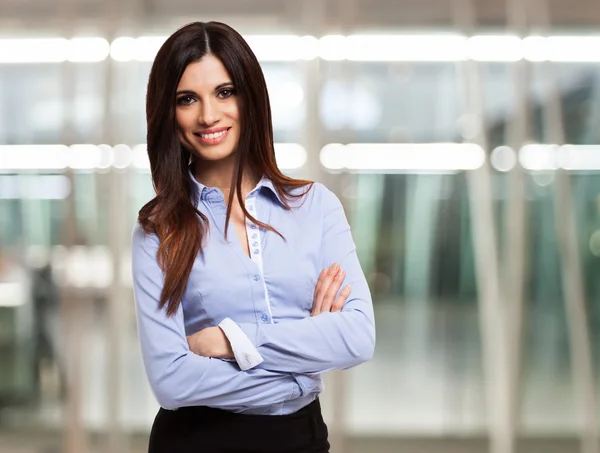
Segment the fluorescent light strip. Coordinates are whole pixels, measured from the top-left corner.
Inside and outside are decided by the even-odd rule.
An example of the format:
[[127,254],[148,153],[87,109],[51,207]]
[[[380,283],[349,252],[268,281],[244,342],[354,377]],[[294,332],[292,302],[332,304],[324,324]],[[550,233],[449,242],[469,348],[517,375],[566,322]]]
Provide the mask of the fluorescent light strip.
[[46,170],[62,170],[66,168],[68,163],[68,147],[64,145],[0,145],[0,170],[35,170],[39,169]]
[[490,162],[493,168],[497,170],[502,172],[506,172],[512,170],[516,166],[517,162],[517,153],[511,147],[505,146],[500,146],[493,150],[490,156]]
[[514,62],[523,59],[523,40],[515,36],[506,35],[498,36],[487,36],[474,36],[468,39],[467,46],[468,57],[473,60],[478,61],[491,61]]
[[379,172],[394,171],[423,171],[440,172],[467,170],[473,170],[481,167],[485,161],[485,152],[481,147],[475,144],[442,143],[420,144],[366,144],[331,144],[324,147],[320,155],[321,162],[325,168],[332,170],[365,171]]
[[[486,155],[482,148],[476,144],[462,143],[398,144],[371,144],[367,143],[343,145],[334,143],[325,146],[320,153],[320,160],[323,166],[330,170],[371,171],[450,171],[473,170],[481,167],[485,161]],[[62,145],[0,145],[0,171],[41,170],[51,170],[60,171],[70,168],[74,170],[102,170],[110,167],[120,169],[132,168],[149,170],[150,166],[145,143],[131,147],[121,144],[113,147],[106,145],[77,144],[69,147]],[[569,145],[529,144],[520,149],[517,160],[524,169],[533,171],[540,170],[600,170],[600,145]],[[296,170],[302,168],[307,160],[307,150],[298,143],[275,143],[275,152],[278,165],[282,170]],[[516,165],[517,155],[511,148],[503,146],[493,150],[490,158],[492,166],[500,171],[509,171]]]
[[275,150],[276,160],[279,168],[283,170],[296,170],[303,167],[307,160],[307,153],[304,147],[298,144],[292,143],[275,143]]
[[24,39],[0,39],[0,63],[58,63],[67,61],[78,62],[96,62],[105,60],[109,54],[110,46],[107,40],[97,37],[92,37],[88,38],[75,38],[71,39],[59,38]]
[[600,145],[566,145],[560,146],[548,144],[531,144],[523,147],[519,153],[519,161],[525,170],[536,171],[554,171],[560,169],[572,171],[600,171]]
[[[376,35],[371,36],[365,35],[353,35],[336,42],[338,48],[345,46],[343,53],[348,60],[357,61],[460,61],[467,59],[466,37],[458,35]],[[331,52],[328,48],[323,55],[323,59],[329,59]],[[330,42],[326,36],[325,43]]]
[[[315,59],[318,54],[318,39],[312,36],[278,35],[248,35],[244,37],[255,54],[260,61],[287,61],[310,60]],[[166,41],[167,37],[142,37],[138,38],[122,37],[115,39],[111,45],[110,56],[117,61],[153,61],[161,45]]]
[[[456,34],[433,34],[429,35],[351,35],[347,36],[331,35],[318,39],[312,36],[280,35],[246,35],[246,39],[260,61],[288,61],[311,60],[318,57],[325,60],[378,61],[410,61],[414,62],[433,61],[461,61],[469,59],[480,61],[511,62],[525,59],[530,61],[579,62],[600,62],[600,36],[530,36],[523,39],[509,35],[479,35],[468,37]],[[67,61],[80,62],[97,62],[105,60],[108,56],[117,61],[133,61],[148,62],[153,61],[159,48],[166,40],[167,36],[143,36],[138,38],[128,37],[119,37],[110,44],[103,38],[97,37],[67,39],[63,38],[28,39],[0,39],[0,63],[58,63]]]
[[69,40],[62,38],[53,38],[49,39],[0,39],[0,63],[53,63],[66,61],[68,57]]
[[263,35],[249,35],[244,37],[259,61],[287,61],[310,60],[315,59],[318,54],[318,42],[317,38],[310,36],[281,35],[277,36]]
[[[150,170],[150,165],[147,153],[146,144],[137,145],[132,148],[126,145],[120,144],[113,147],[106,145],[79,144],[68,147],[63,145],[6,145],[0,146],[0,171],[25,170],[62,170],[69,168],[76,170],[100,170],[110,168],[125,169],[131,167],[144,170]],[[306,151],[301,145],[293,143],[275,143],[275,150],[276,157],[279,167],[283,170],[296,170],[300,168],[306,163],[307,157]]]

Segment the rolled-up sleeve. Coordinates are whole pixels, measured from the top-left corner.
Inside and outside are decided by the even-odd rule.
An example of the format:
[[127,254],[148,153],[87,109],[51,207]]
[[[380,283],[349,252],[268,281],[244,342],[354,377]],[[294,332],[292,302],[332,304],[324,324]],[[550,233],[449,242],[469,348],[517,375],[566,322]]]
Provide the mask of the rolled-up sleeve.
[[273,324],[238,323],[263,358],[260,368],[276,371],[300,373],[320,373],[332,370],[349,368],[369,360],[374,353],[375,341],[375,326],[371,294],[365,276],[358,259],[350,227],[339,199],[330,191],[320,184],[315,184],[317,203],[322,210],[322,237],[314,240],[321,240],[320,268],[328,267],[337,262],[346,273],[346,278],[342,288],[347,284],[351,286],[351,292],[341,312],[332,313],[328,312],[298,320]]
[[264,407],[294,399],[309,389],[307,384],[300,379],[300,385],[291,374],[259,368],[241,371],[236,363],[198,356],[189,350],[185,332],[182,306],[173,317],[167,317],[166,309],[159,309],[158,304],[164,281],[163,273],[157,262],[158,238],[154,235],[145,233],[138,223],[132,232],[132,266],[137,323],[143,361],[149,383],[160,405],[168,410],[185,406],[204,405],[229,410],[234,410],[246,407]]

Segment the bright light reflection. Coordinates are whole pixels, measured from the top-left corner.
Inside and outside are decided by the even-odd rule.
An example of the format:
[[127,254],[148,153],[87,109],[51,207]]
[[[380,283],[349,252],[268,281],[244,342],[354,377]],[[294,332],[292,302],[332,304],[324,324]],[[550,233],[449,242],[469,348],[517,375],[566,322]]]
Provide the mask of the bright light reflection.
[[558,145],[538,144],[529,144],[521,148],[518,158],[520,163],[524,169],[533,171],[548,170],[555,170],[559,168],[558,161]]
[[466,59],[467,55],[465,46],[466,40],[463,36],[454,35],[353,35],[347,37],[345,42],[347,59],[357,61],[460,61]]
[[67,167],[67,158],[68,148],[63,145],[0,145],[0,170],[61,170]]
[[307,157],[306,150],[301,145],[293,143],[277,143],[273,146],[275,147],[276,160],[279,168],[283,170],[293,170],[301,168],[306,163]]
[[72,62],[99,62],[104,60],[109,56],[110,50],[110,46],[107,40],[103,38],[92,37],[90,38],[74,38],[69,41],[69,47],[68,60]]
[[480,168],[485,163],[485,152],[481,147],[475,144],[439,143],[430,144],[353,144],[345,145],[335,144],[324,147],[320,156],[322,164],[327,168],[333,170],[347,169],[353,171],[373,171],[377,172],[394,171],[449,171],[472,170]]
[[67,59],[69,51],[69,40],[62,38],[36,38],[34,39],[0,39],[0,63],[41,63],[62,62]]
[[468,55],[470,59],[477,61],[502,61],[513,62],[523,59],[523,49],[522,40],[516,36],[484,36],[474,36],[468,39]]

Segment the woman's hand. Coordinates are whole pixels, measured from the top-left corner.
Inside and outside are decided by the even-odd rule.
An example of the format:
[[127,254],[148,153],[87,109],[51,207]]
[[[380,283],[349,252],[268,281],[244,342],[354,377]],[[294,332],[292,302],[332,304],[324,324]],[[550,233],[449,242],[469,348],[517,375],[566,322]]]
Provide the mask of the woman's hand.
[[324,312],[340,312],[351,290],[351,287],[347,285],[340,293],[336,300],[334,299],[345,278],[345,272],[340,268],[339,264],[335,263],[328,269],[324,269],[321,273],[315,289],[313,300],[313,307],[311,313],[312,317]]
[[234,359],[234,357],[230,342],[220,327],[216,326],[217,327],[209,327],[199,331],[192,335],[186,337],[190,350],[194,353],[201,356],[224,359]]

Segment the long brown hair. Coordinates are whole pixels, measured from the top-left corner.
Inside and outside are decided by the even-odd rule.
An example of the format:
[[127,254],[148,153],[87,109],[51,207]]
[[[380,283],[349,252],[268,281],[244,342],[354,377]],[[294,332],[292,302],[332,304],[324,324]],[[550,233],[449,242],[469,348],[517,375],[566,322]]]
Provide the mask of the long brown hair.
[[[152,179],[156,196],[139,210],[138,221],[146,233],[156,234],[160,242],[157,258],[165,277],[159,307],[163,308],[167,303],[167,315],[175,315],[181,301],[197,254],[202,252],[202,240],[209,226],[208,219],[197,209],[198,197],[188,171],[190,152],[183,147],[178,138],[175,114],[177,86],[187,66],[210,54],[221,60],[236,88],[242,118],[240,136],[235,152],[235,165],[228,202],[225,236],[229,221],[234,194],[242,201],[242,180],[245,170],[250,168],[270,179],[287,209],[291,209],[288,201],[304,196],[312,187],[312,181],[294,179],[286,176],[277,167],[274,150],[271,111],[265,79],[255,55],[240,34],[227,25],[217,22],[196,22],[184,26],[169,37],[159,50],[151,68],[146,99],[147,143]],[[249,214],[241,202],[244,215],[257,225],[279,234],[274,228],[259,221]],[[305,190],[295,194],[294,189],[307,186]]]

